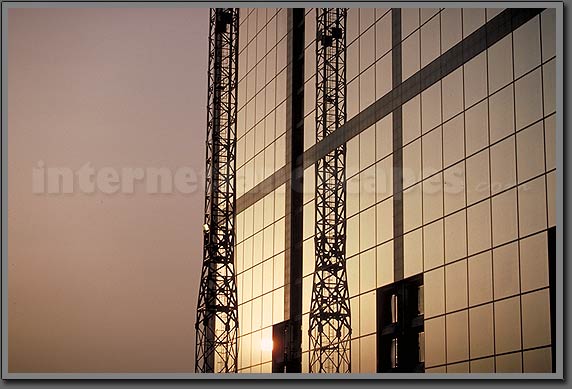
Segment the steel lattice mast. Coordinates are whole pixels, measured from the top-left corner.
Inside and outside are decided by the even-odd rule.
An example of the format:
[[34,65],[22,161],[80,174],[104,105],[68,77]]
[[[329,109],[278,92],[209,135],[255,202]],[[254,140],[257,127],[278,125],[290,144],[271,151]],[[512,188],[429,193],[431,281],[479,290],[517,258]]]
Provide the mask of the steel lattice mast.
[[215,372],[228,373],[237,372],[238,304],[234,263],[235,177],[237,90],[238,36],[239,12],[236,7],[210,10],[209,61],[207,143],[205,212],[203,261],[196,320],[196,372]]
[[[351,339],[351,325],[349,295],[347,280],[345,251],[346,241],[346,193],[345,164],[346,146],[343,144],[316,162],[316,207],[315,246],[316,260],[310,314],[309,332],[310,340],[310,372],[319,373],[351,373],[350,343]],[[320,142],[346,122],[346,22],[347,10],[338,8],[317,8],[316,81],[316,141]]]

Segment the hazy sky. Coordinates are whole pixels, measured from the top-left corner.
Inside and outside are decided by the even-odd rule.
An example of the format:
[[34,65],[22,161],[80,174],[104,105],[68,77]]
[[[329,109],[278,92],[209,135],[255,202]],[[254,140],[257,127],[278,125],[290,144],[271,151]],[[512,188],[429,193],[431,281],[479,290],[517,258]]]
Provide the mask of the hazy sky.
[[72,194],[33,194],[33,169],[42,160],[46,167],[62,167],[77,171],[88,162],[92,168],[171,168],[191,167],[202,176],[204,169],[208,36],[208,9],[178,8],[9,9],[8,21],[8,150],[9,372],[188,372],[194,370],[194,326],[202,248],[203,186],[191,193],[151,194],[136,182],[135,193],[82,193],[76,185]]

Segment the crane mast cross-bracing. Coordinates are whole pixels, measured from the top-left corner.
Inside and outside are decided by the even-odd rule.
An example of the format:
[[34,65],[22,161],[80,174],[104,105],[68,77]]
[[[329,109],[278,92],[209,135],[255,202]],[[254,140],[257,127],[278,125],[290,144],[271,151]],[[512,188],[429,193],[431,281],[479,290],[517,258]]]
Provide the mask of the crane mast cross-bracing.
[[[316,182],[315,231],[315,268],[309,322],[310,352],[310,373],[351,373],[351,319],[346,267],[346,182],[345,171],[346,145],[340,145],[315,163]],[[346,28],[347,10],[342,8],[318,8],[316,14],[317,32],[316,55],[316,142],[322,141],[346,122]]]
[[238,308],[237,289],[234,265],[235,221],[236,141],[238,40],[239,8],[217,8],[210,10],[208,89],[208,100],[205,205],[205,215],[203,229],[203,258],[196,319],[196,340],[195,371],[201,373],[237,373],[238,363]]

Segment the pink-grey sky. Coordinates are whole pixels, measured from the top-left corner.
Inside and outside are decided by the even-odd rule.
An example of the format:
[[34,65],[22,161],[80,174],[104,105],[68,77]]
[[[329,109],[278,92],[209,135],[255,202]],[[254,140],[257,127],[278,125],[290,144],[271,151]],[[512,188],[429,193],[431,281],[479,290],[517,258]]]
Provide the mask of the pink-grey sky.
[[200,176],[204,170],[208,36],[208,8],[95,8],[9,9],[8,22],[8,232],[9,372],[190,372],[194,370],[194,324],[202,250],[202,222],[204,202],[202,184],[192,193],[151,194],[136,184],[134,193],[81,193],[75,186],[72,194],[33,194],[32,171],[42,160],[46,167],[66,167],[76,171],[88,162],[94,168],[169,168],[192,167]]

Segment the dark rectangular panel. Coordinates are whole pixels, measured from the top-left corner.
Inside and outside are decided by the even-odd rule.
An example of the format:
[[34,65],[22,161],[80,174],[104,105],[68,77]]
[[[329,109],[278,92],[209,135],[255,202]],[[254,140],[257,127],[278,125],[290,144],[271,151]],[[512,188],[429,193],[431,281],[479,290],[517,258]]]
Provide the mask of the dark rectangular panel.
[[[394,107],[392,118],[393,146],[393,211],[394,253],[394,282],[403,279],[404,274],[403,251],[403,189],[402,172],[403,168],[402,147],[402,105],[400,104]],[[392,11],[392,76],[392,85],[394,90],[399,91],[398,94],[400,100],[401,90],[402,64],[401,35],[401,9],[395,7]]]
[[286,347],[288,363],[286,367],[288,372],[301,372],[301,326],[302,304],[302,256],[303,224],[303,175],[302,164],[303,156],[304,122],[303,118],[304,102],[304,8],[288,9],[288,21],[290,28],[287,37],[288,41],[287,94],[286,160],[285,181],[285,256],[284,318],[290,320],[290,334]]
[[[381,373],[411,373],[424,371],[424,317],[422,309],[423,303],[423,275],[419,274],[377,289],[376,294],[376,302],[377,326],[376,331],[377,353],[376,372]],[[392,358],[395,354],[398,358]]]

